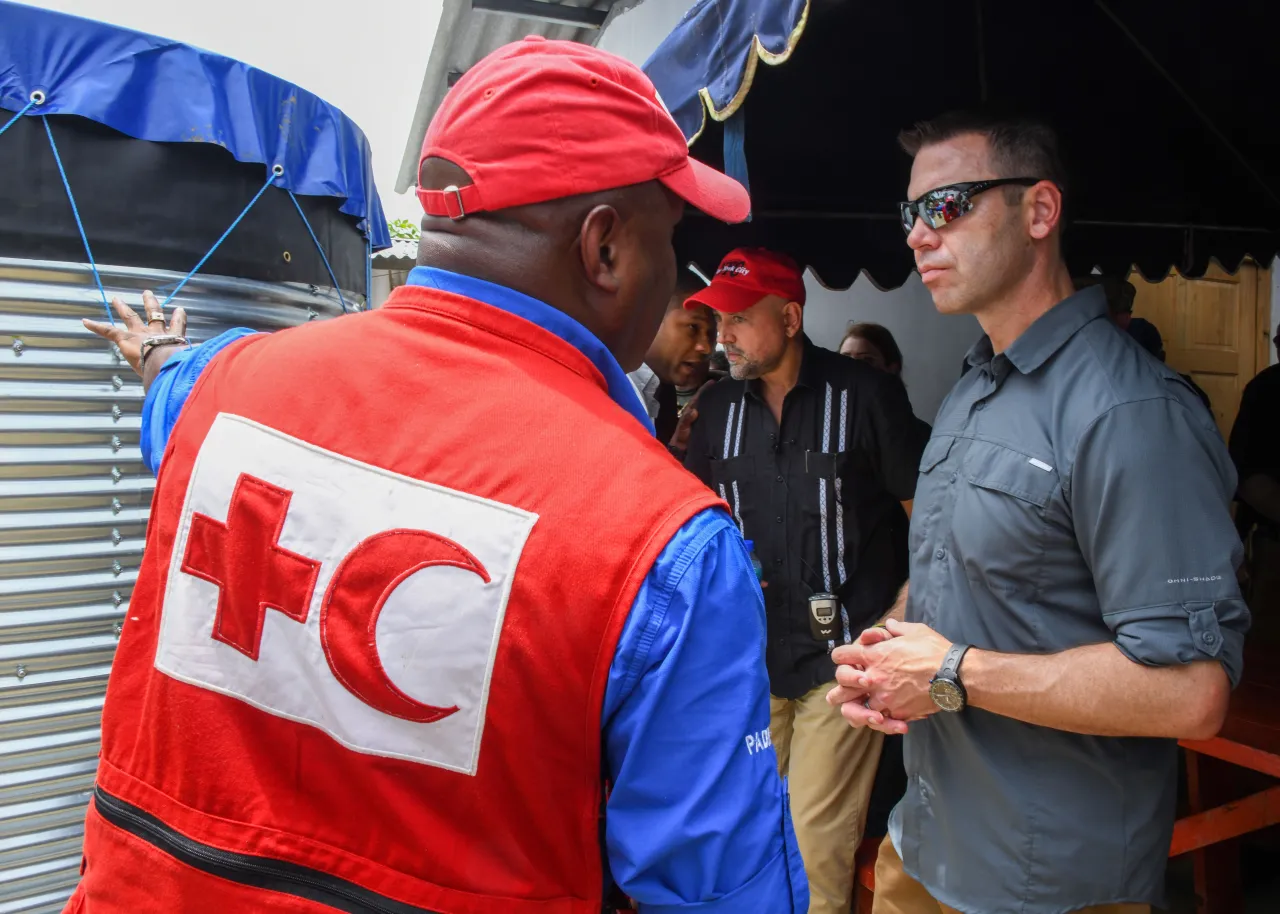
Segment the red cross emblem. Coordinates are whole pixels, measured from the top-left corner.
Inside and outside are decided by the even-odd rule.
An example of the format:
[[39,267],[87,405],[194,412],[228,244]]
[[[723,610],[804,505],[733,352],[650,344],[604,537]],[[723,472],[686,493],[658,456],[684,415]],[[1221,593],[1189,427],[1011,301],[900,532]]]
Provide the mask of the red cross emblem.
[[[279,542],[293,493],[243,472],[235,485],[225,523],[194,512],[181,571],[216,585],[219,591],[212,636],[258,662],[267,609],[275,610],[298,622],[305,624],[322,563],[283,548]],[[452,715],[459,708],[433,706],[413,699],[389,680],[377,651],[376,623],[389,597],[404,580],[423,568],[447,565],[470,571],[489,584],[491,578],[482,564],[457,542],[424,530],[393,529],[370,536],[355,546],[338,565],[321,602],[319,629],[322,647],[332,674],[352,695],[383,713],[418,723],[430,723]]]
[[281,547],[277,542],[286,517],[292,493],[250,475],[241,474],[234,489],[225,524],[195,512],[181,570],[218,586],[219,594],[212,637],[257,661],[267,609],[275,610],[300,623],[306,621],[321,563]]

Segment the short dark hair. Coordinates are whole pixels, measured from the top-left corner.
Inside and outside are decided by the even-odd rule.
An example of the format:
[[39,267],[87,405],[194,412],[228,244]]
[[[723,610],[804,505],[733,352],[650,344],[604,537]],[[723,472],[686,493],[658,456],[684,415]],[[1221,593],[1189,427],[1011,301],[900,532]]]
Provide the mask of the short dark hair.
[[1143,348],[1164,363],[1166,357],[1162,337],[1157,327],[1147,320],[1140,318],[1133,318],[1127,329],[1128,334]]
[[677,282],[677,291],[687,297],[692,295],[706,288],[706,283],[696,274],[686,267],[678,269]]
[[1101,286],[1107,299],[1108,311],[1112,317],[1121,314],[1132,313],[1137,289],[1130,281],[1117,277],[1094,274],[1074,278],[1073,283],[1077,291],[1093,286]]
[[[1065,190],[1067,183],[1055,131],[1045,123],[1032,119],[979,110],[961,110],[948,112],[929,120],[923,120],[900,132],[898,139],[901,148],[914,158],[922,148],[944,142],[964,134],[978,134],[986,137],[992,150],[993,162],[1000,177],[1032,177],[1053,182]],[[1022,194],[1023,188],[1009,187],[1006,196],[1016,199]]]
[[847,328],[838,348],[843,347],[844,342],[852,337],[864,340],[879,350],[887,365],[896,365],[903,368],[903,358],[899,347],[891,332],[885,327],[877,323],[863,322],[851,322]]
[[682,267],[677,272],[676,287],[670,300],[668,310],[675,310],[683,306],[685,300],[706,288],[706,283],[699,277],[686,267]]

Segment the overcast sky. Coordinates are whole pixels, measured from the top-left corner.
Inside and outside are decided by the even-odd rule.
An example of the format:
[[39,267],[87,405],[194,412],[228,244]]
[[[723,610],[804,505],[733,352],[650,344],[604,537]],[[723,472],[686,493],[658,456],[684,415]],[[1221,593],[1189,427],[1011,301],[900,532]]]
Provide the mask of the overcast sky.
[[372,148],[375,179],[388,219],[407,218],[417,223],[422,210],[412,193],[396,196],[392,190],[441,11],[442,0],[411,0],[387,5],[355,0],[330,0],[320,3],[303,0],[25,0],[36,5],[141,30],[205,48],[245,62],[301,86],[343,110],[367,134]]

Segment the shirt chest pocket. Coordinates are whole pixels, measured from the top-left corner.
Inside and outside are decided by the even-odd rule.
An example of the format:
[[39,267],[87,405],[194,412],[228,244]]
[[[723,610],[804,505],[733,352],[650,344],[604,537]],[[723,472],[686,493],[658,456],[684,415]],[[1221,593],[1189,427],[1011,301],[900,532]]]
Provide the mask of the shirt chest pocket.
[[752,486],[756,482],[757,462],[753,454],[720,460],[711,460],[710,465],[710,473],[713,488],[734,507],[736,513],[735,496],[740,501],[748,486]]
[[[866,487],[860,483],[873,473],[873,469],[865,452],[861,450],[848,450],[832,453],[806,451],[801,465],[797,467],[796,479],[791,482],[812,487],[816,492],[826,490],[828,497],[845,506],[851,506]],[[816,500],[812,505],[816,510],[821,506]]]
[[992,559],[994,554],[1003,554],[1012,559],[1015,553],[1028,556],[1038,555],[1047,527],[1046,511],[1060,486],[1060,478],[1051,461],[990,442],[971,439],[962,459],[959,474],[968,484],[960,493],[954,516],[954,527],[957,546],[967,555]]
[[929,440],[922,454],[910,530],[909,547],[912,553],[920,547],[927,532],[943,509],[948,495],[947,486],[959,476],[946,463],[956,439],[950,436],[935,436]]

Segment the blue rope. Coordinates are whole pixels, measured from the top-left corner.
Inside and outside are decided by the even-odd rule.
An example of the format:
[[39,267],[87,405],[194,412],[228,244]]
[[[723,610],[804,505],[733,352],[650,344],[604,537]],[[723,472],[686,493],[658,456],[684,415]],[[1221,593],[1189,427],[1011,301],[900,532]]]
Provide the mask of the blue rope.
[[299,214],[314,244],[331,279],[334,288],[338,293],[344,314],[348,312],[347,304],[325,253],[307,218],[293,192],[289,189],[288,194]]
[[8,120],[0,130],[0,136],[5,132],[24,115],[35,106],[35,101],[33,100],[28,102],[25,106]]
[[372,256],[371,221],[366,218],[366,227],[368,231],[367,237],[366,278],[366,293],[365,308],[368,309],[372,308]]
[[92,254],[91,250],[78,208],[64,167],[46,115],[40,115],[50,143],[54,158],[64,185],[95,281],[101,295],[104,309],[110,323],[114,326],[114,320],[100,275]]
[[240,223],[273,182],[277,175],[269,168],[267,180],[251,200],[222,235],[196,265],[177,285],[166,297],[162,305],[168,305],[178,293],[206,262]]

